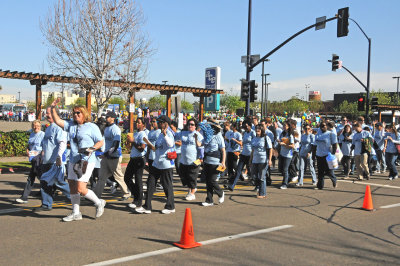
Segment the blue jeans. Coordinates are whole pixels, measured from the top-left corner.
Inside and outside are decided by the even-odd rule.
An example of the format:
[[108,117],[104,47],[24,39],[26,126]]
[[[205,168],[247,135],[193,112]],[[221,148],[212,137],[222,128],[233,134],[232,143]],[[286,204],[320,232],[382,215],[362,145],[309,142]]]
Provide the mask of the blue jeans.
[[50,186],[45,181],[41,181],[41,190],[42,202],[42,206],[49,209],[52,209],[54,193],[55,189],[54,185],[58,187],[67,198],[70,199],[70,189],[68,183],[64,181],[60,181],[56,180],[55,184]]
[[397,158],[397,153],[391,153],[387,152],[385,153],[385,157],[387,165],[387,166],[390,172],[389,173],[389,177],[394,177],[399,174],[396,168],[395,162]]
[[229,182],[228,186],[233,190],[234,189],[237,182],[238,181],[244,167],[246,164],[248,171],[248,176],[250,176],[249,166],[250,156],[242,155],[240,155],[239,161],[237,167],[235,176],[229,178]]
[[253,163],[252,166],[252,171],[253,179],[255,180],[256,184],[256,185],[259,189],[259,196],[266,196],[266,175],[268,168],[268,163]]
[[285,157],[281,156],[279,156],[279,162],[280,170],[283,176],[282,185],[284,185],[288,186],[289,176],[289,168],[292,158]]
[[304,174],[308,166],[311,173],[313,183],[316,183],[317,181],[315,170],[313,166],[313,161],[311,156],[307,158],[305,157],[301,157],[300,155],[300,169],[299,184],[303,185],[303,182]]

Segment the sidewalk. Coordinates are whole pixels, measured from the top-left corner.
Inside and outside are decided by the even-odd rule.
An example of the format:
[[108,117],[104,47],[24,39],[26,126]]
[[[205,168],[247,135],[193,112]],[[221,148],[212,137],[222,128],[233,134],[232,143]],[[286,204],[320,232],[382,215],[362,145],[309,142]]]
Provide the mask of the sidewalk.
[[19,157],[0,157],[0,162],[4,163],[17,162],[23,162],[28,161],[28,157],[26,156],[22,157],[23,156]]

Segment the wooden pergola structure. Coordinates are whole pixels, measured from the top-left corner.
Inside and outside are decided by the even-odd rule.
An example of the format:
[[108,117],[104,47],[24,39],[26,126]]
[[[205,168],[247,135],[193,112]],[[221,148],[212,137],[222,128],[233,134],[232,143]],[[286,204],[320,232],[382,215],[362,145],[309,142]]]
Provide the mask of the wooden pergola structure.
[[[141,90],[152,90],[159,91],[161,95],[166,95],[166,104],[168,117],[171,117],[171,96],[179,92],[184,92],[193,93],[194,96],[200,98],[199,111],[201,121],[203,120],[204,110],[204,98],[209,96],[212,94],[224,94],[223,90],[214,90],[201,88],[162,84],[140,83],[130,82],[119,80],[105,80],[103,83],[104,86],[113,87],[118,87],[126,89],[129,93],[129,102],[134,104],[134,92],[137,92]],[[49,82],[58,83],[78,84],[85,88],[86,88],[86,106],[89,112],[91,112],[91,90],[90,85],[95,84],[96,80],[76,77],[33,73],[29,73],[6,70],[4,71],[0,69],[0,78],[16,79],[25,80],[29,80],[31,85],[36,86],[36,117],[41,120],[42,93],[41,88]],[[133,116],[131,112],[130,118],[131,132],[133,131]]]

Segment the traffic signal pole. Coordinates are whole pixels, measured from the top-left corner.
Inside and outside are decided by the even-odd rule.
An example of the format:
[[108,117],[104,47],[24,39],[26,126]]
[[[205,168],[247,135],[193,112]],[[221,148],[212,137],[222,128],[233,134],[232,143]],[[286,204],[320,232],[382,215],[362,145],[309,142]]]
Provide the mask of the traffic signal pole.
[[[250,75],[251,69],[250,70],[251,62],[251,28],[252,0],[249,0],[248,15],[248,26],[247,45],[247,52],[246,71],[246,80],[249,84],[250,79]],[[250,114],[250,97],[248,97],[246,101],[245,112],[245,116],[251,115]]]

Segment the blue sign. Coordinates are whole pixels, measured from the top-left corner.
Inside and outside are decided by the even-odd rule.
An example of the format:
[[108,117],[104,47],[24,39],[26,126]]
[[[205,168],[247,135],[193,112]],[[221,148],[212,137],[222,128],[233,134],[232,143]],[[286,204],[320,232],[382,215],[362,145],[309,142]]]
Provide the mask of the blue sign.
[[214,67],[212,68],[207,68],[205,74],[205,88],[208,89],[215,90],[219,90],[220,84],[220,67]]
[[204,106],[204,110],[207,111],[219,111],[220,109],[220,94],[214,94],[210,96],[205,98]]

